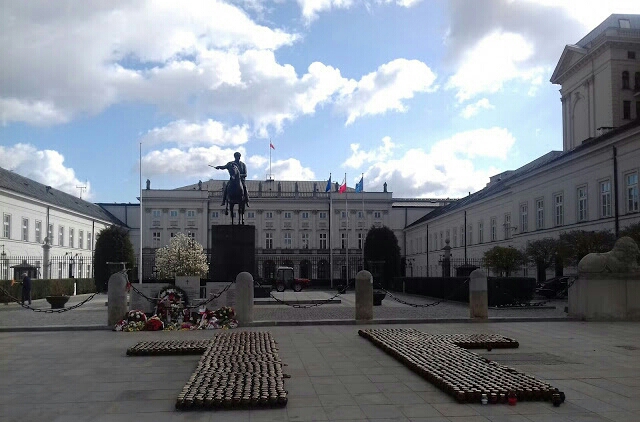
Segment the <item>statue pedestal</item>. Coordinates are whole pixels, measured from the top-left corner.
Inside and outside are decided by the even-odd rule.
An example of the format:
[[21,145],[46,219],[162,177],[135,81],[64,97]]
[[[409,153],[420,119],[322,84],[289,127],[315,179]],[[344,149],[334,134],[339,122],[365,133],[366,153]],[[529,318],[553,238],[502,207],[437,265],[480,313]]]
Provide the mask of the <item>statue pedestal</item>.
[[640,320],[640,274],[590,273],[581,273],[579,277],[569,289],[568,296],[568,304],[569,316],[586,320],[598,321],[625,320]]
[[210,279],[214,282],[230,282],[235,281],[238,274],[242,272],[247,272],[254,275],[256,271],[255,250],[255,226],[251,225],[214,225],[212,228],[212,254],[210,268]]

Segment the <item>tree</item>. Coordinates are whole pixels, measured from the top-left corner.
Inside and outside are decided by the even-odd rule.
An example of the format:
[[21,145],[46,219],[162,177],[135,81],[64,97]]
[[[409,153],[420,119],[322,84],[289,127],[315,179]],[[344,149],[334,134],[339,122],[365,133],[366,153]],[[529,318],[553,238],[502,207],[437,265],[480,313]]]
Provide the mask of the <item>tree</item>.
[[554,264],[558,248],[558,240],[553,238],[544,238],[539,240],[529,241],[526,247],[525,253],[529,260],[535,264],[537,269],[537,277],[538,281],[546,281],[546,270]]
[[[381,274],[374,274],[382,277],[382,281],[387,283],[400,274],[400,249],[397,238],[391,229],[385,226],[379,228],[372,226],[368,232],[365,241],[364,250],[365,268],[374,273],[381,269],[374,263],[379,262],[383,262]],[[375,283],[381,280],[374,280]]]
[[95,282],[97,291],[102,292],[107,291],[108,281],[112,273],[120,269],[107,264],[107,262],[125,262],[128,269],[132,269],[135,264],[135,257],[133,247],[128,236],[128,231],[122,227],[112,225],[102,230],[97,234],[94,255],[95,269]]
[[516,270],[526,262],[526,255],[519,250],[511,247],[506,247],[496,246],[484,253],[484,258],[486,265],[498,274],[504,274],[508,277],[512,271]]
[[615,236],[609,231],[593,231],[575,230],[567,232],[560,233],[558,251],[559,257],[571,265],[576,266],[581,259],[589,253],[600,253],[610,251],[615,243]]
[[183,233],[179,233],[172,238],[169,245],[156,250],[155,263],[160,278],[168,278],[176,276],[190,276],[194,275],[201,276],[206,276],[208,272],[208,266],[205,254],[203,248],[200,244]]

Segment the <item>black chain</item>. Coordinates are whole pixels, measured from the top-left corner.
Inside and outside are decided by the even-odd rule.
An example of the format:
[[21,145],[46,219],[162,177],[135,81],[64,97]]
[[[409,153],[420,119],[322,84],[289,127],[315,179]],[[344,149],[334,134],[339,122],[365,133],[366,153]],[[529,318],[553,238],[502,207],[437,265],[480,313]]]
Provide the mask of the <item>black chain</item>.
[[464,286],[470,281],[467,277],[464,282],[453,291],[450,295],[435,302],[424,304],[417,304],[408,302],[397,297],[387,290],[383,288],[379,283],[376,288],[383,291],[387,294],[394,300],[402,304],[417,308],[423,308],[435,306],[447,301],[454,297],[457,293],[461,291]]
[[[336,298],[345,293],[352,283],[350,282],[347,286],[340,289],[338,291],[335,295],[327,299],[322,300],[317,302],[313,304],[305,304],[307,305],[291,303],[277,298],[270,291],[270,297],[277,301],[279,303],[293,308],[306,309],[321,306],[329,303]],[[265,287],[260,282],[256,280],[256,283],[261,287]]]
[[[199,304],[190,305],[183,307],[186,309],[192,309],[199,308],[204,305],[206,305],[214,300],[218,298],[232,286],[234,282],[232,281],[219,292],[208,299],[204,302],[198,303]],[[157,298],[151,298],[146,295],[142,292],[136,288],[134,284],[129,284],[132,290],[154,305],[157,305],[157,302],[161,299]]]
[[8,291],[1,287],[0,288],[7,297],[9,297],[14,302],[18,304],[25,309],[29,309],[35,312],[48,313],[61,313],[69,311],[77,308],[83,305],[93,299],[98,293],[94,293],[82,301],[72,306],[67,307],[58,309],[50,309],[34,308],[28,305],[23,304],[21,300],[19,300],[11,295]]

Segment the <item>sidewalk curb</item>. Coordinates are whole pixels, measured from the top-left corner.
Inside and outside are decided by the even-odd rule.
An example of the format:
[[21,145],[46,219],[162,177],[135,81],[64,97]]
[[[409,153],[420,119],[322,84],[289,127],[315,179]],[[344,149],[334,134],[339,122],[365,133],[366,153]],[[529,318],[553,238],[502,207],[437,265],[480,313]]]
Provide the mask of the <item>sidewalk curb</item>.
[[[419,319],[382,319],[364,320],[356,321],[355,319],[343,320],[310,320],[306,321],[296,320],[270,321],[255,321],[239,328],[279,327],[293,326],[360,325],[399,324],[420,324],[467,323],[511,323],[522,322],[571,322],[580,321],[580,319],[567,317],[562,318],[558,317],[541,318],[537,317],[498,317],[479,320],[467,318],[441,318]],[[43,332],[66,331],[89,331],[112,330],[112,327],[105,325],[87,325],[83,326],[50,326],[28,327],[0,327],[0,333],[7,332]]]

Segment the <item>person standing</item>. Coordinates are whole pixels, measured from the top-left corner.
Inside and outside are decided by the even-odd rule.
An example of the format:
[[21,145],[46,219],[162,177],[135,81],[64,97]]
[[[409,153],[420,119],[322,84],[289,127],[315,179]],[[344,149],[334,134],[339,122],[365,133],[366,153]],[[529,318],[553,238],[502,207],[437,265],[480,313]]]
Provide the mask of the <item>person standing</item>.
[[21,304],[23,305],[26,300],[30,306],[31,304],[31,280],[28,274],[26,272],[22,274],[22,300]]

